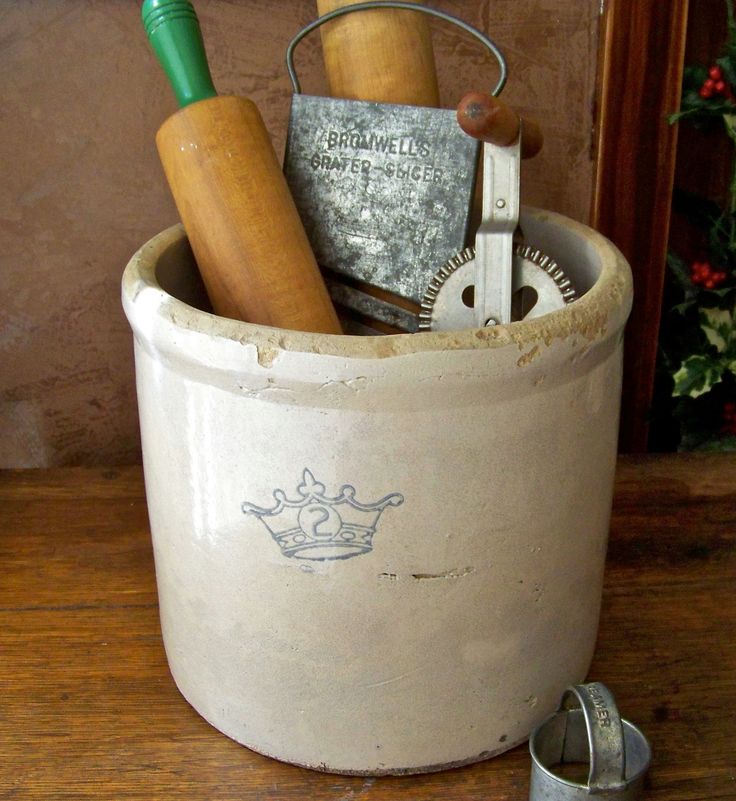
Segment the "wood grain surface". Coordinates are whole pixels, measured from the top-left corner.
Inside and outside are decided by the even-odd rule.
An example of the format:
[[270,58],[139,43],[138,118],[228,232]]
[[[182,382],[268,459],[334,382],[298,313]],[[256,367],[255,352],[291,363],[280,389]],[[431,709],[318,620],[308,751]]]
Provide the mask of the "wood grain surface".
[[[326,74],[331,96],[336,97],[381,102],[434,107],[439,105],[440,99],[428,14],[407,10],[379,9],[343,15],[320,27]],[[352,4],[354,0],[316,0],[317,11],[320,16]],[[415,0],[419,6],[424,0]]]
[[[2,679],[0,706],[0,799],[184,799],[216,801],[518,801],[527,797],[530,763],[526,745],[479,765],[424,776],[376,778],[347,777],[316,773],[270,760],[241,747],[213,729],[181,698],[168,672],[159,629],[154,574],[141,470],[134,467],[118,469],[61,469],[0,472],[0,656]],[[654,757],[646,799],[688,801],[736,799],[736,761],[733,756],[733,711],[736,704],[736,603],[736,461],[730,456],[625,457],[619,462],[599,639],[589,679],[604,681],[616,696],[622,715],[642,727],[653,745]]]
[[623,451],[642,452],[647,449],[648,423],[654,380],[676,154],[677,127],[668,125],[668,116],[679,108],[689,0],[608,0],[602,30],[599,75],[596,176],[590,224],[612,240],[631,264],[634,280],[634,302],[626,333],[620,446]]
[[522,131],[521,150],[521,158],[531,158],[539,152],[543,145],[543,132],[534,120],[520,118],[516,111],[502,101],[487,93],[471,92],[462,98],[457,108],[457,119],[460,126],[466,133],[485,142],[504,147],[510,145],[516,141],[521,126]]
[[257,106],[248,98],[219,95],[188,105],[169,117],[157,132],[156,140],[161,162],[216,314],[258,324],[302,331],[338,334],[342,331],[278,159]]

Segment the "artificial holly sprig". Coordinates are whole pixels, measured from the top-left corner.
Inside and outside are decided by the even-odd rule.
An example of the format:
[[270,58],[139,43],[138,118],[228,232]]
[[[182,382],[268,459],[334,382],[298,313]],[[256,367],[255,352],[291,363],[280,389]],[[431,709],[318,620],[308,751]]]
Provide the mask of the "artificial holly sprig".
[[[726,0],[727,14],[727,38],[723,55],[710,65],[692,65],[685,68],[683,76],[683,90],[680,110],[669,118],[671,122],[676,122],[684,118],[692,118],[694,122],[704,122],[715,117],[730,117],[736,112],[736,22],[734,15],[733,0]],[[734,122],[723,119],[733,138]]]
[[[736,162],[735,158],[727,198],[717,201],[682,192],[675,193],[677,210],[703,232],[701,255],[689,263],[672,252],[667,256],[671,274],[676,280],[670,313],[664,319],[660,369],[668,375],[672,400],[671,413],[680,428],[680,449],[736,449]],[[721,122],[736,149],[736,21],[734,17],[734,0],[726,0],[728,35],[723,54],[709,65],[688,66],[685,70],[680,110],[669,118],[673,122],[685,119],[698,126]]]

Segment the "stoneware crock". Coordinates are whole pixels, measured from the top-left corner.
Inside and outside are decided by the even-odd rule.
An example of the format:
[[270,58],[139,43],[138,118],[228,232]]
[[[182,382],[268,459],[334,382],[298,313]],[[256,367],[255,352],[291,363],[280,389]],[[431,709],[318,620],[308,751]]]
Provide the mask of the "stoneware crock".
[[192,256],[181,226],[155,236],[131,259],[123,279],[123,305],[133,330],[145,476],[165,648],[175,681],[187,701],[218,730],[260,753],[303,766],[339,773],[375,774],[431,771],[491,757],[524,740],[555,708],[563,689],[585,679],[596,639],[616,455],[624,324],[631,306],[631,270],[613,245],[594,231],[556,214],[526,209],[521,220],[527,240],[560,262],[583,296],[563,310],[526,322],[480,330],[373,337],[319,335],[261,327],[215,316],[205,311]]

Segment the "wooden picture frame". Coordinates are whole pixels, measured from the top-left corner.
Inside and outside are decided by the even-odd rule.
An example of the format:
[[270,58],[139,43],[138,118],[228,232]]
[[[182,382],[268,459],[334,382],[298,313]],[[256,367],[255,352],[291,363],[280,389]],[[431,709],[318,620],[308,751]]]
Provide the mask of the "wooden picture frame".
[[590,224],[612,240],[629,260],[634,276],[634,304],[626,332],[620,440],[620,449],[625,452],[643,452],[647,450],[648,420],[653,390],[676,157],[677,127],[669,124],[667,117],[679,108],[688,16],[688,0],[602,0],[596,123],[594,138],[596,172]]

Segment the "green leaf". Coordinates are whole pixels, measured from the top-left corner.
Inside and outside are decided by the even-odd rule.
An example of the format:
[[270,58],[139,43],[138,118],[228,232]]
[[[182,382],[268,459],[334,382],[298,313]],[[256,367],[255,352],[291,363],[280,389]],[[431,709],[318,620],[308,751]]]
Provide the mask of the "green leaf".
[[706,231],[710,229],[716,223],[724,224],[722,220],[724,213],[720,205],[716,201],[699,194],[685,190],[676,186],[673,191],[672,206],[673,210],[687,218],[689,222]]
[[691,65],[686,65],[683,70],[683,87],[697,91],[708,77],[708,68],[701,64],[695,64]]
[[736,345],[736,332],[734,328],[734,320],[732,311],[727,309],[711,308],[700,308],[699,312],[701,329],[709,342],[721,355],[729,351],[732,345]]
[[736,58],[736,17],[734,11],[734,5],[733,0],[725,0],[726,5],[727,27],[728,34],[727,45],[727,54]]
[[[728,288],[714,289],[704,289],[703,293],[711,296],[714,301],[717,299],[722,300],[726,298],[732,294],[734,290],[733,287],[726,287]],[[720,305],[723,307],[723,304]]]
[[693,298],[686,300],[681,303],[672,306],[671,311],[684,316],[696,303],[696,300],[693,296]]
[[689,118],[696,124],[706,124],[724,116],[733,114],[736,108],[732,102],[726,99],[719,97],[705,98],[701,97],[698,91],[687,91],[682,97],[680,110],[668,116],[668,120],[671,125],[685,118]]
[[729,435],[707,440],[699,444],[694,450],[706,452],[729,452],[736,451],[736,436]]
[[716,60],[716,64],[721,67],[726,81],[732,85],[736,85],[736,66],[734,62],[734,57],[736,57],[736,51],[735,53],[724,56]]
[[692,292],[694,288],[692,283],[689,266],[681,257],[674,253],[670,252],[667,255],[667,263],[673,275],[686,294]]
[[688,452],[700,450],[712,439],[712,432],[707,433],[701,430],[689,430],[685,429],[682,433],[681,441],[677,450],[681,452]]
[[714,385],[721,381],[723,372],[723,366],[719,360],[701,355],[691,355],[685,359],[673,377],[674,385],[672,392],[673,396],[684,396],[696,398],[710,391]]
[[733,113],[733,106],[731,113],[724,114],[723,117],[725,127],[728,134],[732,141],[736,142],[736,114]]

